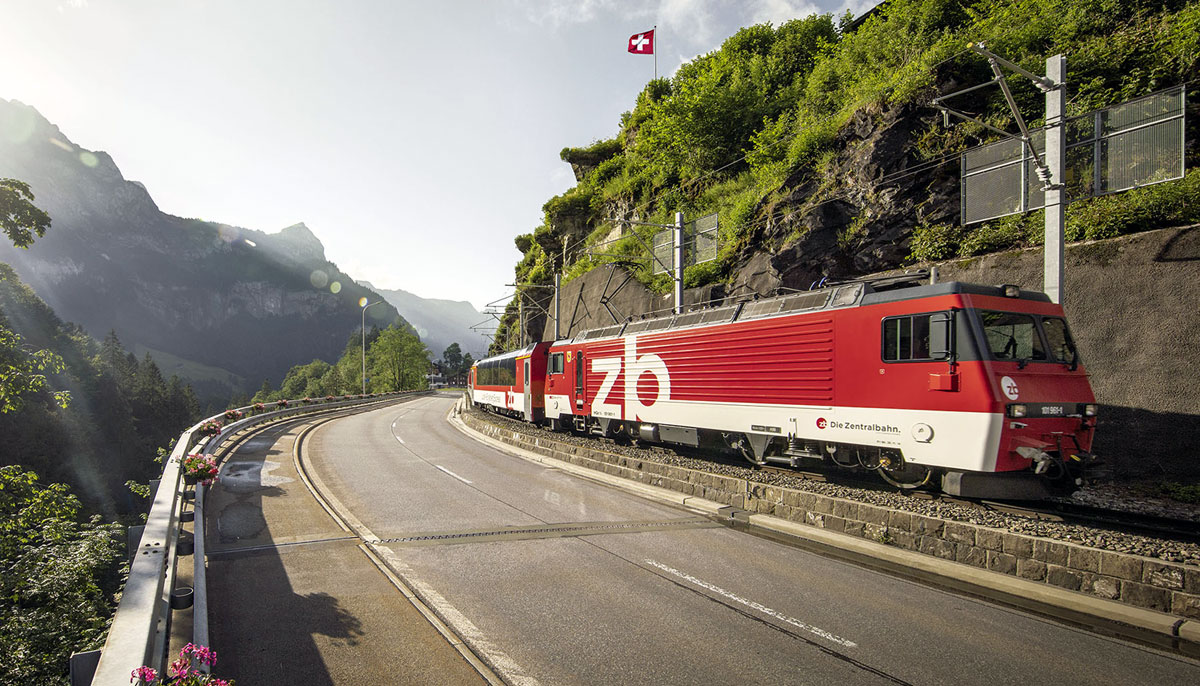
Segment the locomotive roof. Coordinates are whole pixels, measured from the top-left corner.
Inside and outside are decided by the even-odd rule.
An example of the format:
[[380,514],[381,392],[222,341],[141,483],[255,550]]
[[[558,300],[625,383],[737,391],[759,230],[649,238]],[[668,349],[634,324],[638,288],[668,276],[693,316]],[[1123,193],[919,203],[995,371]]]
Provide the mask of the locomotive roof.
[[[655,317],[648,317],[579,332],[573,338],[563,339],[559,343],[586,341],[632,334],[756,319],[808,311],[842,308],[955,294],[982,295],[1004,297],[1004,287],[958,282],[944,282],[889,289],[878,289],[869,282],[853,282],[820,289]],[[1050,302],[1050,298],[1041,292],[1021,290],[1018,299]]]
[[[864,296],[861,303],[864,305],[954,294],[962,294],[1004,297],[1004,287],[960,282],[941,282],[893,290],[873,291]],[[1050,298],[1044,292],[1021,289],[1016,299],[1050,302]]]

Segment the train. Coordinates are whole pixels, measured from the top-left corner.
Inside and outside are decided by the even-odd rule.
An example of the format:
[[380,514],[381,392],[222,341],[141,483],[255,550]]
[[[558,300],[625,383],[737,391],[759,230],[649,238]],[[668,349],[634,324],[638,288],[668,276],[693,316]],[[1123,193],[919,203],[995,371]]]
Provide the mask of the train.
[[1091,452],[1099,408],[1062,309],[1043,293],[1006,285],[898,280],[852,282],[778,296],[629,320],[477,361],[468,374],[468,391],[472,405],[553,429],[650,444],[668,444],[741,455],[756,466],[781,465],[796,468],[819,464],[860,472],[872,472],[900,489],[927,488],[962,497],[1031,501],[1069,492],[1102,473],[1102,462]]

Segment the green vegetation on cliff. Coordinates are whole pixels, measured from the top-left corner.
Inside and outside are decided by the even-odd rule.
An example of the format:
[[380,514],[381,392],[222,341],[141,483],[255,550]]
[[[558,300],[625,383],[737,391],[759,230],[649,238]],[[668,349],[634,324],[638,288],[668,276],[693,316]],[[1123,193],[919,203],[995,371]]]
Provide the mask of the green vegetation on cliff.
[[[957,154],[995,137],[976,124],[943,128],[931,98],[992,79],[987,62],[966,47],[976,41],[1039,74],[1048,55],[1067,55],[1068,114],[1083,113],[1195,79],[1200,55],[1200,4],[1170,0],[893,0],[856,28],[827,14],[742,29],[717,50],[682,66],[673,77],[650,81],[621,121],[618,135],[583,148],[564,148],[561,159],[572,164],[580,183],[544,205],[544,223],[515,241],[525,255],[516,268],[518,282],[547,283],[560,268],[569,279],[612,260],[581,254],[601,252],[644,259],[651,228],[635,229],[642,242],[614,231],[613,218],[669,224],[677,210],[691,217],[717,212],[723,244],[717,263],[688,269],[687,286],[728,281],[755,251],[779,255],[821,225],[836,231],[836,239],[819,247],[844,253],[841,264],[884,268],[908,261],[943,258],[1037,243],[1036,218],[1013,218],[964,228],[957,225]],[[1195,220],[1194,178],[1156,190],[1071,204],[1068,215],[1071,237],[1095,237]],[[997,89],[973,93],[962,105],[1000,129],[1017,130]],[[1010,79],[1016,100],[1032,126],[1041,125],[1042,94],[1026,79]],[[899,246],[866,263],[853,259],[871,240]],[[668,281],[642,266],[634,275],[651,288],[665,293]],[[913,198],[907,205],[895,205],[896,188]],[[836,209],[833,219],[818,216]]]

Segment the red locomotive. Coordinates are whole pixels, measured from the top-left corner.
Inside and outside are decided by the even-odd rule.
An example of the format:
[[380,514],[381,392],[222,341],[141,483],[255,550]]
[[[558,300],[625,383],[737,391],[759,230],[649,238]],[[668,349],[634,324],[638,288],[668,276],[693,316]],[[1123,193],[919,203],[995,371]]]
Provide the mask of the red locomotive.
[[989,498],[1030,499],[1076,488],[1095,464],[1091,449],[1097,405],[1062,310],[1039,291],[951,282],[888,289],[864,282],[617,324],[477,362],[468,380],[473,404],[559,429],[587,432],[614,438],[738,451],[755,464],[778,463],[796,466],[812,458],[852,469],[873,471],[899,487],[939,486],[949,494]]

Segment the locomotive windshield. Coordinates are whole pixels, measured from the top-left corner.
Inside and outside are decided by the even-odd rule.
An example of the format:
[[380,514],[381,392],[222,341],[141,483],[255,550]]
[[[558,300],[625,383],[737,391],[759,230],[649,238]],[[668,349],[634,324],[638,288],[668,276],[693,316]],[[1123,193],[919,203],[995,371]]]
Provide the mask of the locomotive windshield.
[[983,328],[986,345],[993,359],[1006,360],[1059,362],[1074,365],[1076,361],[1076,349],[1065,321],[1056,317],[1036,317],[1030,314],[995,311],[980,311],[979,315]]
[[994,359],[1007,359],[1046,360],[1046,354],[1033,317],[1031,315],[1007,312],[981,311],[980,316],[984,329],[987,345]]

